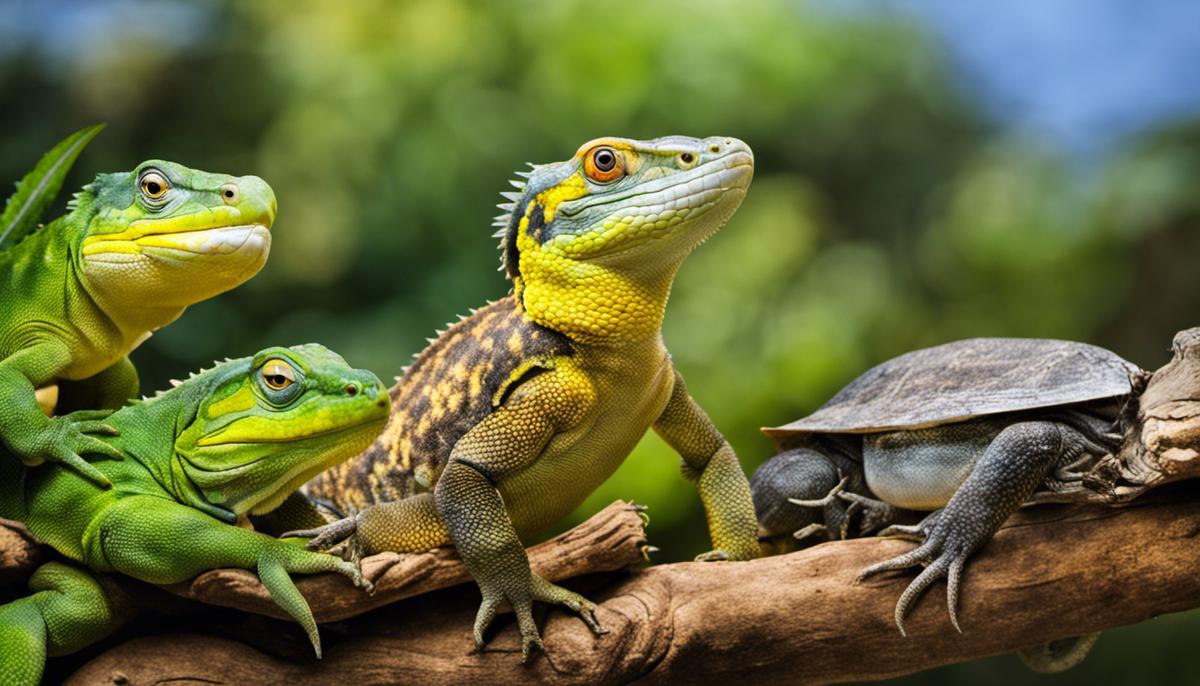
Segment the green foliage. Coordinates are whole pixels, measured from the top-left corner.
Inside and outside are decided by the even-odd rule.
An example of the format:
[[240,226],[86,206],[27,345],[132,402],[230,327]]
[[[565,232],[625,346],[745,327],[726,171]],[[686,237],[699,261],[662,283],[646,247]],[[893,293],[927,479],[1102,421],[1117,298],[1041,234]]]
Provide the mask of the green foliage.
[[61,141],[41,158],[32,171],[25,175],[17,185],[17,191],[7,200],[3,213],[0,217],[0,251],[7,249],[35,230],[47,207],[52,203],[77,157],[91,140],[104,128],[104,124],[96,124],[77,131]]

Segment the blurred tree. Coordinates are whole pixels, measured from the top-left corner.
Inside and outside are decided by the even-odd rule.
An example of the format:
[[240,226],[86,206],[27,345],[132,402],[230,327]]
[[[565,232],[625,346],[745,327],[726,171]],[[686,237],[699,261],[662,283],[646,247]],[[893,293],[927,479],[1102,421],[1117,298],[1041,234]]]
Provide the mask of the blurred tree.
[[[51,142],[89,122],[107,120],[111,126],[90,148],[71,183],[80,186],[95,172],[130,168],[145,157],[164,157],[216,171],[262,174],[276,189],[281,207],[271,261],[258,277],[236,291],[194,308],[134,353],[148,391],[209,360],[273,345],[318,340],[386,376],[395,375],[445,321],[507,291],[489,226],[499,190],[522,163],[561,160],[594,136],[737,135],[755,147],[758,175],[741,211],[682,269],[664,333],[690,388],[737,447],[749,471],[772,451],[756,429],[806,414],[871,364],[918,346],[978,335],[1056,336],[1101,343],[1151,369],[1164,361],[1173,331],[1196,323],[1200,292],[1191,285],[1200,246],[1195,180],[1200,170],[1200,127],[1187,121],[1144,136],[1081,170],[1046,145],[1001,131],[959,87],[946,58],[922,28],[888,12],[833,14],[785,0],[744,3],[678,0],[620,5],[546,0],[327,3],[311,0],[201,3],[114,0],[86,3],[20,2],[0,12],[0,122],[5,132],[0,179],[16,180]],[[577,519],[619,496],[651,505],[652,536],[663,560],[685,559],[706,545],[699,500],[678,474],[677,460],[656,437],[648,437],[617,474],[580,509]],[[1185,629],[1200,620],[1190,615],[1105,638],[1092,662],[1063,680],[1195,675],[1187,661],[1147,664],[1148,655],[1181,655]],[[913,678],[924,683],[1023,675],[1013,660],[984,662]],[[1140,667],[1121,672],[1117,655]],[[790,609],[802,629],[803,608]]]

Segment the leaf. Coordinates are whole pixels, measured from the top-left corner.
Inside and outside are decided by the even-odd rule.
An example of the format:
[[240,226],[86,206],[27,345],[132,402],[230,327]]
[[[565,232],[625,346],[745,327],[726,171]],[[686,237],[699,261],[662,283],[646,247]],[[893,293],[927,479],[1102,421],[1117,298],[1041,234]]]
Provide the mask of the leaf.
[[35,168],[18,183],[16,192],[8,199],[0,219],[0,251],[6,250],[34,231],[41,217],[58,194],[67,174],[78,156],[90,141],[104,128],[105,124],[96,124],[76,132],[61,141],[40,159]]

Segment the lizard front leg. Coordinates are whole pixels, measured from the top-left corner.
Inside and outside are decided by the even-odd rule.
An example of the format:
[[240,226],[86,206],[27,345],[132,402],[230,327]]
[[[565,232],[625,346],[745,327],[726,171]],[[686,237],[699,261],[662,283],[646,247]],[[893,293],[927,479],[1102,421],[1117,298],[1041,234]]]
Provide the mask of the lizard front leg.
[[503,404],[478,423],[456,443],[433,492],[369,507],[353,516],[314,530],[291,532],[287,536],[316,537],[308,543],[309,549],[323,549],[344,541],[351,557],[388,550],[397,552],[423,551],[452,541],[484,597],[473,629],[477,646],[483,648],[484,635],[502,602],[508,600],[515,612],[522,639],[523,660],[542,643],[530,611],[533,600],[561,604],[577,613],[597,635],[605,633],[595,618],[595,604],[532,573],[527,556],[498,489],[509,476],[536,462],[551,439],[559,432],[570,428],[588,411],[592,396],[583,375],[564,364],[524,380]]
[[92,453],[115,459],[122,459],[120,451],[90,433],[116,435],[118,430],[100,420],[108,412],[81,412],[59,417],[47,417],[38,403],[35,388],[53,381],[55,374],[69,362],[70,354],[65,345],[57,340],[24,348],[0,362],[0,437],[12,453],[30,467],[45,461],[62,462],[93,481],[107,487],[112,483],[97,469],[84,461],[81,455]]
[[758,557],[760,552],[757,536],[757,524],[749,483],[732,448],[697,403],[689,396],[682,376],[676,370],[672,394],[665,409],[652,427],[682,457],[684,477],[697,485],[706,514],[713,550],[696,558],[702,561],[725,560],[746,560]]
[[580,595],[549,582],[531,571],[528,558],[497,487],[507,476],[537,461],[554,434],[575,422],[586,400],[580,397],[578,386],[552,372],[540,375],[519,388],[504,406],[494,411],[457,443],[434,491],[435,505],[464,563],[480,587],[483,598],[473,629],[477,647],[484,646],[484,635],[502,602],[508,600],[514,610],[522,638],[522,659],[527,660],[533,648],[544,648],[531,614],[532,601],[558,603],[577,613],[597,635],[605,633],[595,618],[595,605]]
[[255,570],[274,601],[305,629],[318,658],[321,654],[319,634],[310,608],[290,577],[291,573],[335,572],[347,576],[355,585],[371,590],[357,567],[333,555],[306,550],[296,544],[223,523],[193,508],[152,496],[134,496],[121,499],[96,520],[85,539],[85,563],[98,568],[114,570],[150,583],[169,584],[187,580],[204,571],[225,567]]

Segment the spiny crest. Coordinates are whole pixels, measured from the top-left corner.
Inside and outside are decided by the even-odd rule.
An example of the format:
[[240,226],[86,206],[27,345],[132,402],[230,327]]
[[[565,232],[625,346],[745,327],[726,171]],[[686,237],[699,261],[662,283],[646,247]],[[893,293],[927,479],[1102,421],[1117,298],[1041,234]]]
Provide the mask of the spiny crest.
[[517,191],[501,191],[500,194],[506,201],[495,206],[503,212],[493,218],[492,226],[497,229],[491,236],[500,240],[499,246],[502,256],[499,271],[507,272],[510,277],[516,275],[516,269],[514,249],[517,220],[514,216],[527,187],[526,180],[531,177],[538,166],[528,162],[531,172],[518,171],[514,173],[519,179],[510,179],[509,183]]
[[85,195],[90,195],[94,189],[94,184],[87,184],[79,191],[73,193],[66,205],[67,211],[74,211],[79,208],[79,204]]

